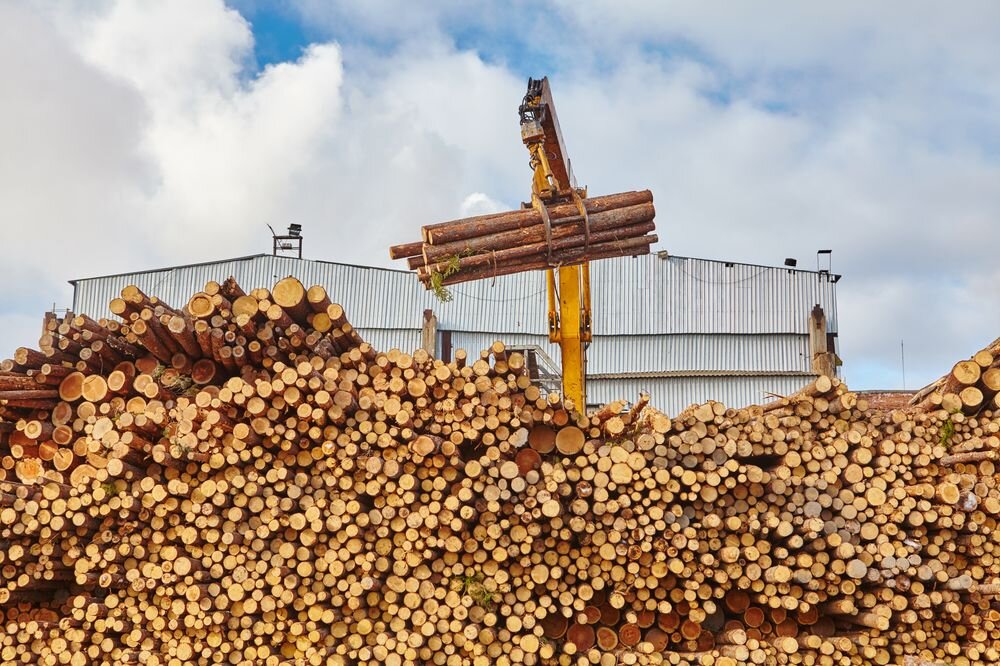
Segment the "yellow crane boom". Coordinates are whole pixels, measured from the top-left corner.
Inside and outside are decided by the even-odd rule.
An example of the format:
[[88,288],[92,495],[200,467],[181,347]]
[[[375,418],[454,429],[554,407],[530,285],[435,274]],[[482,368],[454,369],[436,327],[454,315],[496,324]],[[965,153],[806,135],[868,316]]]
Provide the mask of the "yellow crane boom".
[[[586,188],[578,188],[563,141],[547,77],[539,80],[529,79],[526,95],[519,109],[522,139],[530,154],[530,164],[533,170],[531,205],[541,213],[543,220],[548,221],[548,207],[558,203],[575,202],[587,229]],[[553,266],[547,272],[548,326],[550,342],[559,343],[561,354],[563,397],[571,400],[580,411],[586,410],[586,349],[591,339],[591,313],[589,263]]]

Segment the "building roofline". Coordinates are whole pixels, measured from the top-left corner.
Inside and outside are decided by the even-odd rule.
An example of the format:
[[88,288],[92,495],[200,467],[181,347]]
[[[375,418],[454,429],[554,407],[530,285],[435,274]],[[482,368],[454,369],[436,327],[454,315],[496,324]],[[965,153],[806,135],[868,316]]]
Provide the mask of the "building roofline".
[[664,371],[649,371],[587,374],[587,379],[596,380],[632,379],[681,378],[706,378],[715,377],[719,378],[740,377],[789,377],[816,378],[818,373],[801,371],[763,370],[666,370]]
[[258,253],[239,257],[177,265],[163,268],[158,268],[135,271],[125,271],[120,273],[116,273],[68,280],[69,284],[76,286],[77,282],[117,277],[127,275],[138,275],[162,272],[168,271],[180,268],[189,268],[214,264],[241,261],[245,261],[261,257],[268,256],[264,253]]
[[[176,269],[181,269],[225,263],[243,261],[272,256],[266,253],[259,253],[237,257],[175,265],[167,267],[123,272],[68,280],[69,284],[75,287],[78,282],[118,277],[126,275],[139,275],[172,271]],[[818,275],[829,275],[836,283],[843,275],[824,271],[818,271],[782,266],[772,266],[743,262],[666,254],[666,251],[651,252],[649,256],[656,256],[661,259],[675,259],[701,261],[724,264],[728,266],[745,266],[750,267]],[[413,271],[379,266],[373,266],[315,259],[300,259],[296,257],[277,257],[297,261],[304,261],[349,267],[409,274]]]

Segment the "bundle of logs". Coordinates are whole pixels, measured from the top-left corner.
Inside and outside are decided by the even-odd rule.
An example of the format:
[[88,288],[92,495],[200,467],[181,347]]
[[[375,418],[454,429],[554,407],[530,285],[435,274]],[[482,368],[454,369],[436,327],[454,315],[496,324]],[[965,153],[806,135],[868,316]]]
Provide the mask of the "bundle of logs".
[[[712,664],[993,664],[1000,660],[1000,489],[996,464],[1000,418],[992,394],[975,413],[933,404],[878,411],[837,380],[821,377],[797,394],[740,410],[709,401],[670,418],[648,405],[648,395],[581,415],[530,382],[522,355],[498,343],[477,356],[458,352],[448,364],[422,353],[378,352],[363,342],[324,290],[290,279],[245,294],[235,283],[211,284],[177,309],[128,286],[110,307],[121,321],[74,316],[50,322],[39,350],[20,349],[0,373],[0,618],[0,664]],[[985,375],[1000,364],[990,351],[973,358]]]
[[390,247],[390,258],[407,260],[409,268],[416,271],[421,282],[429,289],[480,279],[601,259],[648,254],[652,243],[656,243],[652,194],[647,190],[577,200],[547,207],[544,211],[533,208],[456,220],[422,227],[422,241]]
[[971,359],[958,362],[949,373],[916,393],[910,401],[910,405],[923,409],[942,409],[948,412],[978,413],[984,409],[1000,410],[1000,364],[995,362],[1000,355],[1000,337],[990,345],[976,354]]

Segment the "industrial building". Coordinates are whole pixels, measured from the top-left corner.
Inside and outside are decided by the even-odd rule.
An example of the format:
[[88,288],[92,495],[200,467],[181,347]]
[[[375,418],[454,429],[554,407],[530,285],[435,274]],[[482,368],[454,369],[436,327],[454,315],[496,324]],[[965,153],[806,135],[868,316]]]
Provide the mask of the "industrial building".
[[[642,391],[650,392],[654,404],[672,414],[693,403],[714,399],[736,407],[795,392],[820,374],[835,372],[837,345],[836,275],[826,270],[815,271],[673,256],[662,253],[601,261],[592,264],[593,338],[587,357],[587,403],[598,404],[621,398],[634,399]],[[73,311],[96,317],[109,317],[108,304],[129,283],[178,307],[208,282],[233,276],[245,288],[266,287],[291,274],[307,285],[322,284],[344,307],[351,322],[374,348],[412,350],[424,346],[447,361],[458,347],[475,353],[499,339],[511,347],[531,350],[541,379],[558,379],[559,348],[548,341],[544,272],[535,271],[454,286],[451,301],[441,302],[406,271],[261,254],[232,259],[139,272],[73,280]]]

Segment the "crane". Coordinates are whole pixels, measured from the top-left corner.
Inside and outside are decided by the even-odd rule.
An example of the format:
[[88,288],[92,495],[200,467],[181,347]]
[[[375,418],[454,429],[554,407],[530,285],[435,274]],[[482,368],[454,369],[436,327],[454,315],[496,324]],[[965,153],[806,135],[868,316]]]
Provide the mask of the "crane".
[[586,409],[586,383],[587,349],[592,338],[592,321],[589,261],[647,254],[656,241],[652,193],[648,190],[589,197],[586,188],[577,186],[561,131],[548,79],[529,79],[525,95],[518,109],[522,141],[529,152],[532,175],[530,200],[515,211],[498,212],[422,226],[420,241],[389,246],[389,256],[394,259],[405,259],[426,289],[432,290],[441,301],[450,301],[449,285],[535,270],[546,271],[548,334],[550,341],[559,345],[562,370],[562,396],[580,412]]
[[[556,204],[575,203],[586,228],[590,228],[584,201],[587,195],[586,187],[578,188],[560,129],[548,79],[529,79],[526,93],[519,109],[521,137],[530,155],[529,163],[533,171],[530,206],[537,210],[544,220],[548,220],[548,207]],[[572,400],[579,411],[586,409],[586,351],[592,337],[589,263],[553,266],[546,271],[549,341],[559,344],[561,356],[563,397]]]

